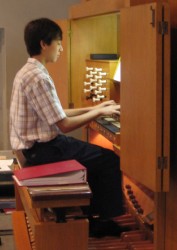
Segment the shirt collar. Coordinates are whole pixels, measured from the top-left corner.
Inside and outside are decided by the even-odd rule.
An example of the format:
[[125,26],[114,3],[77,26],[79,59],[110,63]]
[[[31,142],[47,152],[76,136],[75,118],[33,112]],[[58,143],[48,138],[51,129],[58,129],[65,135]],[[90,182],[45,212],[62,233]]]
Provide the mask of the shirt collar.
[[49,74],[47,70],[43,64],[36,59],[34,58],[28,58],[27,63],[31,63],[34,64],[40,69],[46,73]]

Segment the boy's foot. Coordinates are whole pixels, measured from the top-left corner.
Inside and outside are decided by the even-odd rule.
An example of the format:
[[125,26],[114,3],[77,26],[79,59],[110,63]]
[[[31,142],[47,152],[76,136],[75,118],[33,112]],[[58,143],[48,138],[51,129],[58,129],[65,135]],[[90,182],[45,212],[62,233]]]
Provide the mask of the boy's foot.
[[130,231],[131,229],[128,227],[123,227],[118,225],[115,221],[111,220],[100,220],[99,218],[93,219],[95,218],[91,219],[90,218],[89,225],[89,236],[92,237],[98,237],[98,238],[106,236],[115,236],[119,237],[122,232]]

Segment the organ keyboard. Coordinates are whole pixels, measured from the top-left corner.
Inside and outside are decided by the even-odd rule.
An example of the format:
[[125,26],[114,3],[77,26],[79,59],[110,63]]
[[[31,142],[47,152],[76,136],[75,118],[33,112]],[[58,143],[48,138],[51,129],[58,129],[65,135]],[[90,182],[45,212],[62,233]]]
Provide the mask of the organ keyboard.
[[120,143],[120,121],[115,118],[110,117],[106,116],[102,116],[104,117],[99,117],[99,118],[89,123],[91,124],[89,124],[90,128],[91,128],[101,134],[114,144],[119,145]]

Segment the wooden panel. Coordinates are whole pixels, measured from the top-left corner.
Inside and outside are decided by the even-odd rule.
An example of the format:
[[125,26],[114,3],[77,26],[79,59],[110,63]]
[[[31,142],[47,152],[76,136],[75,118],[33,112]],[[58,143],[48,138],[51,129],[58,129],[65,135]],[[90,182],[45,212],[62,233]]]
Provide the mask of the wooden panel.
[[[177,14],[176,16],[177,10],[177,1],[173,0],[163,0],[163,2],[166,2],[170,4],[171,20],[171,25],[174,29],[175,28],[177,27]],[[161,2],[161,0],[153,0],[155,1],[151,0],[125,0],[127,6],[131,6],[136,5],[147,3],[156,2]]]
[[12,213],[12,218],[14,233],[14,238],[15,242],[16,250],[24,250],[25,247],[25,250],[32,250],[29,237],[26,223],[25,214],[23,211],[16,211]]
[[127,1],[122,0],[116,1],[118,0],[108,0],[110,1],[104,0],[92,0],[88,1],[82,1],[81,3],[77,4],[71,6],[70,11],[70,18],[75,19],[87,17],[94,16],[102,14],[106,14],[116,12],[120,10],[121,8],[125,6],[125,2]]
[[176,249],[169,248],[165,248],[165,244],[166,230],[165,226],[166,226],[165,222],[166,210],[166,203],[165,205],[166,199],[166,193],[162,192],[160,193],[155,193],[155,217],[154,234],[154,240],[155,250],[174,250]]
[[168,20],[168,35],[164,36],[163,44],[164,48],[164,62],[163,66],[164,80],[164,84],[163,89],[164,87],[163,94],[163,154],[164,156],[168,156],[167,159],[167,166],[163,171],[163,178],[162,183],[163,187],[163,191],[167,191],[169,190],[170,168],[170,90],[170,82],[171,78],[170,75],[171,71],[170,70],[171,66],[170,59],[170,39],[171,35],[170,26],[170,11],[169,6],[168,4],[164,4],[164,21]]
[[[22,203],[19,192],[18,186],[14,180],[15,195],[16,203],[16,210],[19,211],[24,211],[23,203]],[[14,170],[15,170],[19,169],[20,165],[19,167],[19,162],[18,160],[18,164],[14,164]],[[15,155],[16,157],[17,155],[14,151]],[[21,157],[21,154],[20,155]]]
[[19,192],[17,184],[14,182],[15,194],[16,206],[16,210],[19,211],[24,211],[23,203],[22,203]]
[[70,99],[70,83],[69,85],[70,79],[69,59],[70,57],[70,33],[69,35],[70,28],[70,24],[68,20],[56,20],[56,22],[61,28],[63,32],[63,39],[62,41],[63,51],[60,56],[56,63],[50,63],[46,66],[55,84],[56,89],[63,108],[68,108],[69,103]]
[[[86,220],[72,220],[65,223],[55,223],[51,222],[45,224],[37,225],[35,228],[36,250],[40,250],[71,250],[87,250],[88,248],[88,221]],[[49,236],[51,236],[50,238],[49,240]]]
[[[162,149],[162,118],[163,120],[162,108],[162,37],[157,31],[157,23],[162,20],[162,5],[154,3],[128,8],[121,11],[121,51],[122,65],[121,88],[121,166],[123,171],[152,190],[157,191],[161,190],[161,171],[157,167],[157,158],[163,154]],[[155,10],[155,15],[154,26],[150,23],[153,22],[153,13]]]
[[72,38],[71,41],[71,85],[72,101],[76,107],[82,106],[82,102],[81,98],[84,87],[83,84],[85,75],[86,59],[89,59],[91,53],[119,53],[119,40],[118,36],[119,24],[119,14],[113,14],[111,15],[106,15],[95,17],[82,19],[71,21]]
[[170,5],[171,17],[171,25],[173,28],[177,28],[177,1],[173,0],[169,0]]
[[[53,250],[57,249],[64,250],[79,250],[77,249],[84,250],[88,250],[88,220],[84,219],[85,220],[71,220],[64,223],[47,222],[39,223],[33,223],[27,226],[31,226],[33,230],[33,239],[35,242],[35,249],[40,250],[46,250],[50,249]],[[24,212],[20,211],[14,212],[12,217],[13,221],[14,234],[16,247],[17,250],[24,250],[25,245],[25,250],[31,250],[32,248],[31,246]]]
[[113,150],[113,144],[103,136],[99,133],[91,128],[88,128],[89,132],[88,130],[89,136],[88,141],[93,144],[103,147],[104,144],[104,147],[109,149]]
[[[126,2],[128,6],[132,6],[137,5],[151,3],[155,2],[159,3],[157,2],[162,2],[161,0],[125,0],[125,2]],[[163,0],[163,2],[169,2],[168,1],[168,0]]]

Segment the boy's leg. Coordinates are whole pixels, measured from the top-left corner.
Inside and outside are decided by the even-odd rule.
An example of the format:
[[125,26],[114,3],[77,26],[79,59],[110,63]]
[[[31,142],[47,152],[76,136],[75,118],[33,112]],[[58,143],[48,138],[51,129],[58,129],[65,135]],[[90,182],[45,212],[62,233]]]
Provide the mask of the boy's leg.
[[90,211],[91,214],[98,214],[105,219],[114,217],[123,214],[123,201],[122,196],[121,175],[119,158],[113,151],[90,144],[73,138],[60,135],[55,139],[47,143],[36,143],[31,150],[24,150],[24,154],[30,164],[35,165],[47,163],[72,159],[75,159],[85,166],[87,168],[88,180],[90,186],[93,194],[93,198],[91,202]]

